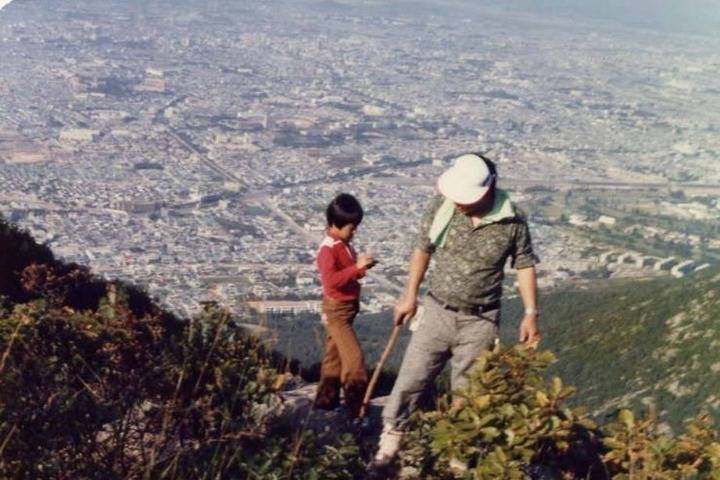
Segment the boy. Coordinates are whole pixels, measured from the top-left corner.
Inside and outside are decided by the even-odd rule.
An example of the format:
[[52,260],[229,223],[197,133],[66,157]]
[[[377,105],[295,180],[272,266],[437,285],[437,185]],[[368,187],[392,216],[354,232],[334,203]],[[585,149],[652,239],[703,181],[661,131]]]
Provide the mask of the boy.
[[338,406],[340,389],[342,387],[346,404],[351,417],[357,417],[359,412],[368,380],[363,353],[352,326],[353,321],[359,309],[360,285],[358,281],[376,263],[372,256],[368,255],[357,256],[350,242],[363,217],[363,210],[357,199],[351,195],[343,193],[334,198],[327,208],[326,212],[328,229],[317,253],[317,267],[320,274],[323,292],[322,317],[327,333],[325,352],[321,366],[321,377],[315,402],[315,408],[331,410]]

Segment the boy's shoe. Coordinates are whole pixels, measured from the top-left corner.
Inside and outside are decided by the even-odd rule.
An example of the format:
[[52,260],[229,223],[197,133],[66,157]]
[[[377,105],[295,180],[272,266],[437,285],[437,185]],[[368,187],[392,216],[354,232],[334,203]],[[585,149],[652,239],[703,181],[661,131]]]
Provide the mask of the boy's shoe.
[[348,417],[349,413],[345,405],[336,405],[333,409],[329,409],[336,414],[344,417]]
[[371,420],[367,417],[356,417],[351,420],[351,424],[354,431],[359,434],[365,434],[371,432],[372,428],[372,424]]
[[314,401],[314,407],[318,409],[332,411],[340,405],[340,391],[341,385],[338,378],[322,378],[317,388],[316,395]]

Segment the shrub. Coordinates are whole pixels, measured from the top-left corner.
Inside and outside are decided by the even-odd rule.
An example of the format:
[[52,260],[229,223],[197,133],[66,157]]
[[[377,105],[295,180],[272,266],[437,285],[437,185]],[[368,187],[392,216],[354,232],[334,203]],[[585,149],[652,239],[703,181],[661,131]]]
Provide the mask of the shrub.
[[660,432],[654,415],[650,414],[638,420],[630,410],[621,410],[616,421],[606,426],[606,436],[603,441],[609,451],[603,456],[609,471],[617,480],[633,479],[640,480],[714,479],[720,479],[720,434],[713,428],[713,422],[709,416],[702,415],[688,423],[686,432],[676,438]]
[[26,301],[29,297],[28,292],[22,288],[19,274],[27,267],[32,264],[54,263],[54,258],[50,249],[43,245],[38,245],[29,234],[8,223],[0,216],[0,296],[7,302]]
[[403,464],[417,466],[419,478],[521,479],[541,471],[553,471],[585,477],[592,474],[592,466],[599,464],[595,426],[580,410],[567,408],[563,402],[573,394],[573,388],[564,387],[558,377],[547,383],[543,378],[543,373],[554,359],[550,352],[538,353],[521,346],[506,348],[498,346],[494,351],[484,352],[470,375],[468,387],[455,392],[453,403],[446,396],[441,402],[437,411],[421,414],[414,419],[414,431],[408,435],[407,444],[414,446],[404,453]]
[[543,374],[554,358],[550,352],[535,352],[520,346],[506,348],[498,346],[494,351],[482,353],[466,388],[454,393],[454,403],[447,396],[442,399],[438,410],[414,415],[411,429],[406,438],[401,460],[404,466],[414,471],[415,478],[434,480],[462,479],[523,479],[528,478],[561,479],[674,480],[720,480],[720,435],[709,416],[704,414],[689,423],[686,432],[675,437],[661,431],[653,414],[637,420],[630,410],[621,410],[616,420],[600,430],[581,410],[568,408],[563,404],[573,393],[573,388],[564,387],[558,377],[546,383]]
[[0,478],[175,479],[246,478],[279,479],[301,478],[348,479],[360,470],[358,450],[352,437],[341,437],[336,445],[320,445],[311,433],[299,427],[282,432],[269,431],[267,419],[277,404],[276,385],[278,356],[235,325],[229,313],[213,304],[206,304],[203,312],[191,320],[182,320],[156,306],[140,289],[120,283],[109,283],[91,274],[86,268],[57,262],[49,251],[0,219],[0,267],[0,314]]
[[345,455],[354,451],[347,438],[336,447],[318,447],[309,433],[298,431],[285,436],[269,435],[265,428],[265,413],[276,399],[273,388],[276,373],[269,365],[269,353],[254,339],[235,327],[228,313],[210,304],[201,315],[186,323],[167,315],[136,318],[129,309],[124,292],[111,288],[112,296],[101,301],[96,311],[77,311],[41,300],[16,306],[0,323],[0,352],[4,352],[0,369],[0,476],[16,478],[174,478],[293,478],[317,475],[321,478],[352,478]]

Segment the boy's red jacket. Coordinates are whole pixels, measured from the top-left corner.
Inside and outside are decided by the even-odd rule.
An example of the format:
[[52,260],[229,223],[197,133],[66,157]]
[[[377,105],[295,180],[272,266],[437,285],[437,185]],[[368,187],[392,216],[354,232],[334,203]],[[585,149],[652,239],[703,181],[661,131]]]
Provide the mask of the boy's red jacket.
[[320,275],[324,296],[337,300],[354,300],[359,298],[361,288],[358,279],[365,275],[366,268],[359,269],[356,265],[356,253],[351,246],[328,231],[320,245],[317,254],[317,267]]

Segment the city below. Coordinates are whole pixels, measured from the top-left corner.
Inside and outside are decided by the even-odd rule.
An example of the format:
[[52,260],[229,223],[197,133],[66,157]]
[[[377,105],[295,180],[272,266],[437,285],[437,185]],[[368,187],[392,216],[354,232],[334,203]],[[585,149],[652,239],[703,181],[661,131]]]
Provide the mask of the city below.
[[[314,258],[325,227],[324,208],[337,192],[351,192],[361,200],[367,214],[356,236],[356,250],[373,254],[381,262],[364,281],[364,311],[387,310],[403,287],[412,240],[421,215],[433,194],[435,180],[460,152],[482,151],[497,161],[501,185],[527,215],[540,263],[540,286],[543,291],[603,278],[691,275],[720,261],[720,40],[684,34],[661,34],[639,29],[611,29],[600,21],[551,20],[530,15],[515,17],[480,5],[468,12],[401,11],[390,6],[358,8],[308,0],[251,2],[52,2],[42,1],[10,3],[0,14],[0,214],[27,229],[63,259],[90,266],[94,273],[143,285],[158,301],[184,316],[197,312],[202,301],[216,301],[239,314],[317,311],[320,293]],[[514,293],[514,273],[508,266],[507,291]]]

